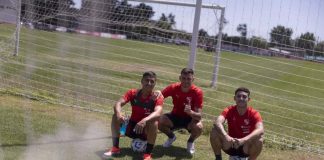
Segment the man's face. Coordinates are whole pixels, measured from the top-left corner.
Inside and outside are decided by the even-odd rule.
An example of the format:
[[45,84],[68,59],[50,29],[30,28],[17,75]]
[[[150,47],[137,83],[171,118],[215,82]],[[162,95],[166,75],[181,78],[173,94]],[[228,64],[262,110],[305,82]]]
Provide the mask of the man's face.
[[181,83],[181,85],[183,88],[187,88],[191,87],[192,84],[194,80],[194,78],[192,74],[181,74],[179,78]]
[[149,76],[144,77],[141,81],[142,87],[142,89],[147,90],[153,90],[154,87],[156,83],[156,78]]
[[239,93],[238,91],[234,97],[235,102],[236,101],[237,106],[246,106],[248,102],[250,99],[248,95],[248,93],[241,91],[239,91]]

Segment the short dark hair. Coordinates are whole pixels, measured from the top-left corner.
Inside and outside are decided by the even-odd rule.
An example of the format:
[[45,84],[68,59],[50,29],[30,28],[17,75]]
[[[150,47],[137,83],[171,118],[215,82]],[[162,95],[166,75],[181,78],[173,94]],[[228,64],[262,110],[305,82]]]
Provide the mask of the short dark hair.
[[242,87],[240,87],[236,89],[235,92],[235,96],[238,92],[242,92],[240,91],[248,93],[248,96],[250,96],[250,92],[248,88]]
[[144,72],[142,78],[143,79],[148,76],[151,77],[155,78],[156,80],[156,76],[157,77],[155,72],[151,71],[146,71],[148,72]]
[[183,68],[181,72],[181,74],[188,75],[186,74],[190,74],[194,75],[194,73],[193,69],[189,68]]

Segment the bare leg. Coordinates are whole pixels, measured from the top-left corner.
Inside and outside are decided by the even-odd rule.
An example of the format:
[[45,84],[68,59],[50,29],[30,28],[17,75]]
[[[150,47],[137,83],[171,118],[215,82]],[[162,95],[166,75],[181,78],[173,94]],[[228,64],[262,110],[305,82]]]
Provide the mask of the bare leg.
[[162,115],[159,120],[158,129],[165,134],[168,135],[172,132],[171,129],[173,127],[173,123],[172,122],[166,115]]
[[200,122],[194,121],[193,120],[189,123],[188,128],[191,132],[191,133],[190,137],[194,140],[198,138],[202,133],[203,129],[203,125],[201,121],[198,121]]
[[111,129],[112,137],[113,138],[119,137],[120,123],[117,119],[117,117],[115,113],[112,117],[111,125]]
[[151,144],[155,144],[155,141],[157,136],[158,126],[158,122],[156,121],[152,122],[149,122],[147,123],[145,128],[145,132],[147,136],[147,142]]
[[256,160],[260,153],[261,153],[263,144],[263,137],[262,137],[258,139],[255,139],[253,140],[243,147],[244,152],[249,154],[249,159],[252,160]]
[[232,146],[231,142],[227,141],[225,137],[219,133],[218,132],[214,126],[210,134],[210,142],[215,155],[215,156],[217,155],[221,155],[221,150],[227,150],[231,148]]

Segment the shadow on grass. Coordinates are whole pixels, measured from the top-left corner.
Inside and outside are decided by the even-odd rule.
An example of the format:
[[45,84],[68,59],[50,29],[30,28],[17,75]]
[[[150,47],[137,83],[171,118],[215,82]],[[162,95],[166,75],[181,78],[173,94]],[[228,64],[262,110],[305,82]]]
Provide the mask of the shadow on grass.
[[[165,148],[161,145],[158,145],[154,147],[152,155],[154,160],[156,158],[161,158],[165,156],[169,157],[174,157],[175,160],[177,160],[184,159],[184,158],[188,159],[192,158],[192,155],[187,152],[185,148],[174,146],[168,147],[170,148]],[[131,148],[127,147],[129,148],[121,148],[121,153],[109,159],[111,159],[115,158],[122,159],[132,157],[131,159],[134,160],[141,160],[143,156],[143,153],[134,152]],[[106,159],[102,156],[105,151],[99,151],[95,153],[100,157],[103,159]]]

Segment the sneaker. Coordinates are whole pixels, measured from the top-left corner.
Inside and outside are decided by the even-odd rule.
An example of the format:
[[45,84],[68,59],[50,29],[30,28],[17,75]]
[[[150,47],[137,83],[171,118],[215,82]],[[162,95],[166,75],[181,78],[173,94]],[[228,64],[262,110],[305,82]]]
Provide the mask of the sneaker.
[[163,145],[163,147],[170,147],[175,140],[176,140],[176,136],[172,137],[174,138],[168,138],[168,139]]
[[188,141],[187,146],[187,150],[190,154],[194,154],[195,152],[195,147],[194,143],[189,143]]
[[112,148],[103,154],[104,159],[105,158],[109,158],[115,155],[120,154],[121,149],[113,146]]
[[152,158],[151,154],[144,154],[143,156],[143,160],[152,160]]

